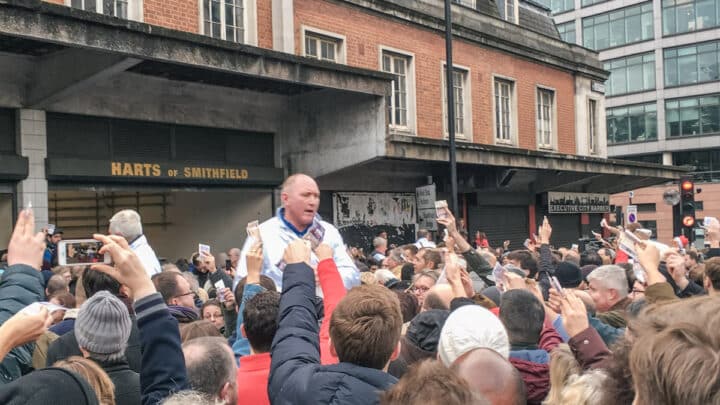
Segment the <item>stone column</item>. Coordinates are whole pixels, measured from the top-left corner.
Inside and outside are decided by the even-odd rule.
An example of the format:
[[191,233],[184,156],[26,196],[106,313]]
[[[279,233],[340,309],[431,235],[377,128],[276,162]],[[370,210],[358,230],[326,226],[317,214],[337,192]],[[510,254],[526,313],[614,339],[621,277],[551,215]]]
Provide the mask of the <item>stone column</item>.
[[18,210],[24,209],[31,201],[36,221],[36,226],[38,230],[47,225],[49,219],[48,210],[48,184],[45,169],[45,159],[47,155],[46,111],[39,110],[21,109],[19,113],[18,126],[18,150],[20,155],[29,158],[29,173],[26,179],[18,183],[17,194]]

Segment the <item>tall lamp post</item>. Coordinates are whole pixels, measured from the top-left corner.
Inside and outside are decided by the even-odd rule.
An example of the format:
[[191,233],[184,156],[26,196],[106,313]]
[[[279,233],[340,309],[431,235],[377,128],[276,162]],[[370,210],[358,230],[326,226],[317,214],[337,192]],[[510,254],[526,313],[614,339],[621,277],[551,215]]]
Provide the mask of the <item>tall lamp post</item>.
[[451,208],[454,215],[459,216],[457,194],[458,196],[455,133],[455,100],[453,75],[454,71],[453,67],[452,50],[452,15],[451,0],[444,0],[445,14],[446,63],[446,84],[447,122],[449,146],[449,155],[451,186]]

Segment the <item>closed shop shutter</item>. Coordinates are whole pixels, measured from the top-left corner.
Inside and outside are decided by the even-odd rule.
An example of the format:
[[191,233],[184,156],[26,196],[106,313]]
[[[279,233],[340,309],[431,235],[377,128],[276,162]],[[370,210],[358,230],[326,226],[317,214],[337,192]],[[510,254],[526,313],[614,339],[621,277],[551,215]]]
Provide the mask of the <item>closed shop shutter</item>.
[[511,249],[517,249],[522,248],[524,241],[528,238],[529,234],[528,223],[529,225],[528,206],[477,206],[468,208],[468,223],[471,242],[474,241],[475,232],[479,230],[487,235],[489,242],[492,247],[502,247],[503,241],[507,240],[511,241]]

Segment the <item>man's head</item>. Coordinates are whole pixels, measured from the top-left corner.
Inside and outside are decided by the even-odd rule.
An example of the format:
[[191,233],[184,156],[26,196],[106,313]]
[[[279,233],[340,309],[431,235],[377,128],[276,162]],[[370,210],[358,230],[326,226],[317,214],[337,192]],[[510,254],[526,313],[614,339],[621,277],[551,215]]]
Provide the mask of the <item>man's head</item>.
[[282,186],[281,197],[283,205],[285,219],[297,228],[302,230],[311,225],[319,207],[320,199],[320,192],[317,184],[314,179],[304,174],[294,174],[287,178]]
[[167,305],[172,305],[190,308],[195,308],[194,297],[194,293],[191,289],[190,283],[180,274],[173,272],[161,272],[161,273],[154,275],[152,279],[157,290],[162,296]]
[[555,270],[555,274],[560,284],[564,288],[578,288],[582,284],[583,280],[582,272],[580,267],[575,264],[571,262],[560,262]]
[[409,244],[407,245],[403,245],[401,248],[406,262],[413,262],[415,257],[418,253],[418,247],[413,244]]
[[337,356],[341,362],[347,362],[369,368],[383,369],[388,365],[389,361],[397,356],[399,352],[399,342],[402,326],[402,316],[399,302],[397,296],[387,288],[375,285],[365,285],[350,290],[347,294],[338,304],[331,316],[329,331],[331,339],[331,352]]
[[480,306],[474,305],[465,305],[452,312],[444,324],[438,346],[439,359],[449,368],[457,358],[474,349],[485,348],[494,350],[505,358],[509,357],[509,342],[507,333],[501,321],[490,311]]
[[109,220],[109,233],[115,235],[121,236],[126,239],[129,243],[139,237],[143,234],[142,224],[140,215],[135,210],[127,209],[118,212]]
[[448,310],[450,308],[450,304],[454,296],[452,288],[449,284],[436,284],[428,291],[424,298],[422,308],[423,311],[434,309]]
[[63,238],[63,232],[60,228],[55,228],[52,233],[48,233],[47,237],[47,241],[53,245],[57,245]]
[[86,267],[82,272],[81,281],[86,298],[90,298],[100,291],[107,291],[116,296],[119,295],[122,287],[120,283],[109,275],[99,271],[91,270],[90,267]]
[[525,272],[527,277],[534,278],[537,271],[537,262],[535,258],[529,251],[523,250],[516,250],[508,253],[507,258],[508,263],[512,264],[520,268]]
[[415,405],[438,404],[443,403],[459,405],[475,405],[490,404],[471,390],[467,382],[453,371],[435,360],[426,360],[412,366],[397,384],[381,395],[380,404],[385,405],[396,404]]
[[388,252],[385,260],[383,264],[386,267],[392,269],[396,267],[404,264],[403,256],[402,258],[403,253],[401,248],[395,248]]
[[580,267],[581,258],[580,257],[579,253],[573,250],[565,250],[563,254],[562,259],[564,261],[571,262],[579,266]]
[[422,308],[424,301],[424,299],[428,291],[437,283],[438,275],[433,271],[426,270],[414,276],[412,287],[412,290],[418,301],[418,303]]
[[249,341],[252,352],[256,354],[269,352],[271,347],[272,342],[277,330],[277,321],[280,299],[280,294],[275,291],[265,291],[255,295],[251,299],[246,302],[243,312],[243,319],[242,330],[243,334]]
[[221,337],[201,337],[189,341],[182,345],[186,365],[188,381],[192,389],[203,393],[223,403],[228,405],[237,403],[236,375],[237,373],[235,357],[226,340]]
[[85,356],[100,361],[112,361],[121,359],[124,355],[131,329],[131,322],[126,305],[108,291],[99,291],[85,302],[81,307],[75,322],[74,329],[79,347]]
[[495,267],[495,266],[497,262],[497,257],[492,253],[488,251],[483,251],[479,252],[480,256],[484,258],[488,263],[491,267]]
[[233,248],[228,251],[228,256],[231,262],[231,264],[233,268],[237,268],[241,253],[241,250],[238,248]]
[[427,248],[421,248],[415,256],[413,263],[416,273],[422,272],[424,270],[436,270],[442,262],[442,258],[439,251],[435,249]]
[[691,269],[699,264],[699,256],[698,252],[691,250],[690,249],[685,256],[685,262],[687,269]]
[[703,283],[706,290],[710,295],[717,295],[720,291],[720,257],[715,257],[705,261],[705,273],[703,279]]
[[459,376],[465,379],[469,384],[472,390],[482,395],[493,404],[516,405],[524,405],[526,401],[526,390],[525,385],[517,369],[509,361],[493,350],[487,349],[475,349],[458,358],[452,366]]
[[380,252],[383,252],[387,250],[387,240],[381,237],[377,237],[373,239],[373,245],[374,249]]
[[545,312],[543,304],[529,291],[521,289],[514,289],[505,293],[502,298],[499,317],[506,329],[509,340],[512,344],[519,344],[536,345],[539,341],[545,317]]
[[587,265],[591,265],[602,266],[603,264],[603,260],[601,256],[595,251],[586,251],[581,254],[580,267]]
[[45,289],[46,297],[51,297],[57,294],[65,292],[69,292],[69,288],[68,284],[66,280],[62,275],[56,274],[49,279]]
[[597,312],[605,312],[628,295],[628,283],[626,273],[624,269],[615,265],[600,266],[591,272],[587,277],[589,284],[589,292],[595,304]]
[[422,238],[429,239],[430,239],[430,232],[426,229],[420,229],[417,231],[417,235],[418,239],[424,239]]
[[613,263],[615,254],[614,253],[611,249],[606,248],[602,248],[598,250],[598,253],[602,259],[603,265],[608,265]]

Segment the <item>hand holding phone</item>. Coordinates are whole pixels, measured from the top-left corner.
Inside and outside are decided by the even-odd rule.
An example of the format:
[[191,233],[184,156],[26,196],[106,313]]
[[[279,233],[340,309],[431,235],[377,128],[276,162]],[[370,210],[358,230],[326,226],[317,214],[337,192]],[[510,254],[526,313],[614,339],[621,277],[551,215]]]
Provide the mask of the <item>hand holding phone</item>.
[[78,240],[63,240],[58,243],[58,264],[62,266],[82,264],[90,264],[101,263],[110,264],[112,261],[110,255],[107,253],[103,255],[99,253],[103,243],[93,239],[80,239]]
[[448,215],[448,205],[446,200],[439,200],[435,202],[436,216],[438,218],[443,219],[441,218],[446,218]]
[[555,276],[551,276],[550,278],[551,284],[556,291],[564,298],[566,297],[566,293],[562,287],[559,281]]

